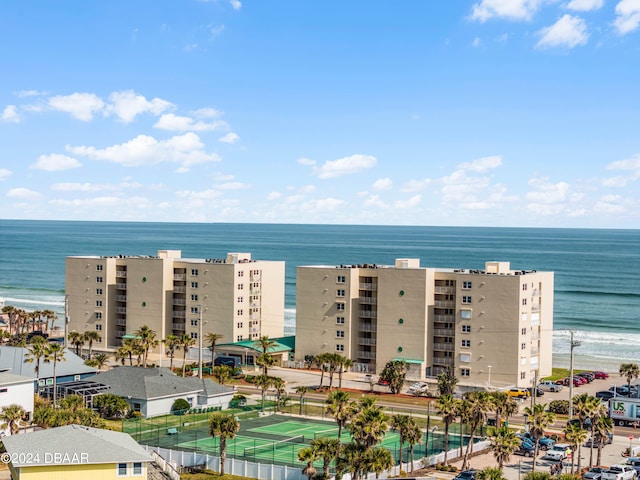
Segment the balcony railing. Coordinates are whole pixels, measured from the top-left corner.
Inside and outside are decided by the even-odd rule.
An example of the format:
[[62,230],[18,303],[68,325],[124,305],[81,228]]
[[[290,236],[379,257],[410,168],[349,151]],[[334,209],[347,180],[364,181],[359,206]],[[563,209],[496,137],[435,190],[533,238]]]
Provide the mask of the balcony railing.
[[376,291],[377,289],[377,284],[373,283],[360,283],[359,285],[359,289],[364,290],[372,291]]
[[445,365],[447,366],[454,365],[454,359],[451,357],[435,357],[434,355],[433,360],[434,365]]
[[374,346],[378,343],[377,342],[376,338],[360,337],[359,336],[358,343],[358,344],[363,345],[369,345]]
[[115,275],[117,279],[118,278],[126,278],[127,276],[127,271],[125,270],[117,270]]
[[434,315],[434,321],[437,322],[454,322],[455,320],[455,316],[453,315]]
[[359,331],[366,332],[376,332],[377,330],[377,326],[374,324],[363,324],[359,325]]
[[119,326],[126,326],[126,320],[124,319],[116,319],[116,325]]
[[452,343],[434,343],[433,347],[435,352],[436,351],[454,351],[455,349],[454,344]]
[[449,301],[435,300],[434,305],[435,307],[442,308],[454,308],[455,306],[455,302],[451,301]]
[[173,330],[179,330],[183,331],[186,330],[186,324],[184,323],[174,323],[172,324]]
[[376,353],[374,352],[362,351],[358,351],[358,358],[365,359],[375,359],[376,357]]
[[116,313],[125,314],[127,313],[126,308],[127,307],[116,307],[115,309]]
[[121,338],[122,336],[126,335],[126,330],[115,329],[115,335],[117,338]]
[[531,347],[530,352],[531,355],[538,355],[540,350],[539,347]]
[[365,304],[376,305],[377,303],[377,297],[360,297],[359,299],[359,303],[361,304]]
[[434,336],[440,336],[451,337],[455,336],[455,331],[454,329],[444,328],[435,328],[433,332]]
[[173,301],[173,305],[186,305],[186,299],[182,298],[175,298],[174,296]]
[[185,293],[186,291],[186,286],[181,285],[177,285],[173,287],[173,291],[176,293]]
[[534,304],[533,306],[532,304],[531,310],[534,312],[539,312],[541,309],[541,305],[539,304]]
[[360,310],[359,313],[359,317],[364,318],[377,318],[377,311]]
[[116,283],[116,288],[119,289],[123,290],[122,289],[126,290],[127,286],[127,283]]
[[125,295],[117,295],[116,298],[117,301],[120,302],[126,302],[127,300],[127,296]]
[[174,281],[185,281],[186,279],[186,274],[174,274],[173,277]]
[[186,318],[186,314],[185,311],[173,311],[173,318]]
[[436,286],[434,290],[436,294],[451,294],[455,293],[455,287],[447,286]]

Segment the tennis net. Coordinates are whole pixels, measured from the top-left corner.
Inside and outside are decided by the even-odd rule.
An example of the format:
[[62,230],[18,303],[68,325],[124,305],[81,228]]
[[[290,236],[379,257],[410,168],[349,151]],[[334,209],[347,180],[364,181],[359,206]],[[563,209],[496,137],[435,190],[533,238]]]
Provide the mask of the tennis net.
[[263,445],[244,448],[244,454],[245,458],[254,458],[258,455],[263,454],[272,453],[280,449],[285,449],[290,447],[294,445],[305,444],[305,439],[304,435],[297,436]]

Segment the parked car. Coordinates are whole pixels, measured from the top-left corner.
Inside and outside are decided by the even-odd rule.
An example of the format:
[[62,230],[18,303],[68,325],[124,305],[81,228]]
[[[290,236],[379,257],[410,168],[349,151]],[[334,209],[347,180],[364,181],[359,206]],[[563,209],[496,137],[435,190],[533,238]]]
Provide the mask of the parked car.
[[576,376],[583,378],[588,382],[586,383],[590,383],[595,379],[595,375],[591,373],[587,372],[584,372],[576,374]]
[[526,398],[530,396],[530,393],[527,389],[523,388],[511,388],[511,389],[507,391],[508,396],[519,398]]
[[528,438],[525,435],[527,434],[519,434],[521,433],[515,435],[519,438],[521,445],[522,445],[528,448],[534,449],[534,444],[532,439]]
[[466,470],[462,471],[455,476],[453,480],[475,480],[476,476],[476,470],[474,469],[469,469],[471,470]]
[[628,385],[623,385],[621,386],[613,386],[608,389],[614,392],[618,396],[636,397],[638,394],[638,386],[632,386],[629,389]]
[[[587,381],[577,376],[573,376],[573,386],[576,387],[582,385]],[[567,376],[566,378],[559,380],[560,384],[567,386],[569,385],[569,379]]]
[[[553,446],[556,442],[555,440],[551,438],[546,436],[543,436],[538,439],[538,443],[539,449],[545,451],[553,447]],[[524,437],[528,439],[533,442],[533,436],[528,432],[524,434]]]
[[514,451],[514,454],[518,455],[522,455],[526,457],[534,457],[535,451],[535,450],[532,445],[527,445],[523,443],[518,447],[518,449]]
[[582,477],[583,480],[601,480],[601,477],[602,473],[607,469],[604,467],[593,467],[588,471],[583,474]]
[[635,480],[638,475],[637,471],[631,466],[627,465],[612,465],[609,469],[603,472],[601,476],[601,480]]
[[555,461],[561,461],[566,459],[571,453],[571,449],[569,444],[563,443],[556,443],[552,448],[548,450],[543,458],[548,459]]
[[[593,447],[596,448],[599,446],[599,442],[598,437],[591,437],[585,442],[585,447],[591,447],[593,443]],[[604,443],[605,445],[607,444],[611,444],[613,441],[613,436],[610,432],[607,439]]]
[[[535,392],[536,397],[542,396],[544,395],[544,391],[541,389],[536,387]],[[534,388],[531,387],[527,388],[527,392],[528,390],[530,397],[533,393],[533,389]]]
[[557,392],[561,391],[564,387],[560,384],[557,384],[556,382],[548,380],[549,381],[544,381],[539,384],[538,388],[543,390],[553,392]]
[[[567,425],[575,425],[580,426],[580,419],[578,418],[573,418],[567,422]],[[591,419],[589,418],[585,418],[584,424],[584,428],[586,429],[590,429],[591,427]]]
[[639,476],[640,474],[640,457],[630,457],[629,459],[628,457],[626,464],[631,466],[635,469]]
[[607,401],[612,398],[615,397],[615,391],[606,390],[604,391],[600,391],[596,392],[595,397],[600,399],[603,401]]
[[429,384],[425,382],[418,382],[411,385],[408,390],[408,393],[417,396],[422,395],[428,392],[429,388]]
[[609,378],[609,374],[605,372],[601,371],[597,371],[593,372],[596,379],[607,379]]

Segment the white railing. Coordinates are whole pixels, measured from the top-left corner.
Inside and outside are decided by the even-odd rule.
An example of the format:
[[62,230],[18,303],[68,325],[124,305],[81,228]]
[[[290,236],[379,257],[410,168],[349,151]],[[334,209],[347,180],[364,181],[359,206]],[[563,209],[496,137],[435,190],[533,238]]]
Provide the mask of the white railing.
[[126,271],[118,270],[120,271],[116,271],[116,278],[125,278],[127,276],[127,272]]
[[377,290],[377,284],[371,283],[360,283],[359,285],[359,289],[364,290],[368,290],[373,291]]
[[186,316],[185,311],[173,311],[173,318],[186,318]]
[[434,321],[439,322],[451,322],[455,321],[455,316],[453,315],[434,315]]
[[375,346],[377,343],[376,339],[374,338],[359,337],[358,342],[361,345],[371,345]]
[[173,291],[177,293],[185,293],[186,291],[186,286],[185,286],[178,285],[173,287]]
[[116,283],[116,288],[119,289],[125,289],[127,288],[127,284],[125,283]]
[[432,362],[436,365],[453,365],[454,363],[454,359],[450,357],[434,357]]
[[448,294],[455,293],[455,287],[445,286],[446,287],[440,286],[436,286],[435,289],[435,293],[440,294]]
[[451,337],[455,335],[455,333],[454,329],[450,329],[436,328],[433,333],[434,333],[434,336],[451,336]]
[[367,324],[363,324],[359,326],[359,331],[366,332],[376,332],[377,330],[377,326],[372,324],[372,325]]
[[377,312],[375,311],[360,310],[359,313],[359,317],[366,318],[377,318]]
[[154,463],[156,463],[163,472],[172,480],[180,480],[180,474],[177,468],[173,464],[168,462],[157,452],[152,450],[151,453],[154,459]]
[[173,330],[186,330],[186,324],[182,323],[174,323],[172,324]]
[[357,358],[370,359],[374,359],[376,358],[376,354],[375,352],[359,351],[357,355],[359,357]]
[[434,350],[443,351],[454,351],[455,349],[454,344],[450,343],[434,343]]
[[173,304],[176,305],[186,305],[186,299],[177,298],[173,298]]
[[125,295],[117,295],[116,299],[120,302],[126,302],[127,300],[127,296]]
[[455,302],[451,301],[445,301],[437,300],[434,302],[434,306],[440,308],[452,308],[455,306]]
[[116,307],[115,309],[116,313],[125,314],[126,314],[126,307]]
[[173,279],[176,281],[182,281],[186,280],[186,274],[174,274]]
[[369,304],[373,305],[377,304],[377,298],[373,297],[360,297],[359,299],[359,303],[362,304]]

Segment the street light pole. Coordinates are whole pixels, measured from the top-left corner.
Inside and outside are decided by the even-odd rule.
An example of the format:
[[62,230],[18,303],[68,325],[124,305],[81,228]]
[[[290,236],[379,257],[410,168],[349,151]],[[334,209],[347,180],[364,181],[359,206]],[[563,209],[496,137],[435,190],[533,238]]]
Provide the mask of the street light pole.
[[199,380],[203,378],[202,370],[203,368],[203,360],[202,349],[203,347],[202,342],[203,328],[202,321],[203,323],[202,316],[202,306],[198,305],[199,318],[198,322],[199,330],[198,338],[199,342],[199,368],[198,372]]
[[492,365],[488,365],[488,384],[489,390],[491,387],[491,373]]
[[568,417],[570,421],[573,417],[573,406],[572,401],[573,395],[573,391],[574,369],[573,363],[574,361],[574,348],[580,346],[582,342],[575,340],[574,342],[574,331],[570,329],[570,365],[569,388],[569,404]]

